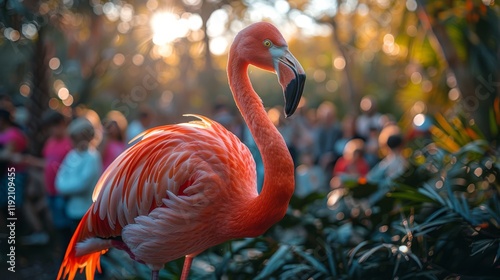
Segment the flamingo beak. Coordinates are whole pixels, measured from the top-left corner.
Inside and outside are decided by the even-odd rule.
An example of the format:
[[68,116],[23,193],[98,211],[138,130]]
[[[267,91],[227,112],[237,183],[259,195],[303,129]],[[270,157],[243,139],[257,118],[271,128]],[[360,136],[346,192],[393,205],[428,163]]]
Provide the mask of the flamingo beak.
[[306,78],[305,71],[295,57],[286,49],[285,49],[277,59],[275,65],[275,69],[278,76],[279,81],[282,87],[285,101],[285,106],[284,110],[285,114],[285,117],[290,117],[294,113],[297,108],[302,95]]

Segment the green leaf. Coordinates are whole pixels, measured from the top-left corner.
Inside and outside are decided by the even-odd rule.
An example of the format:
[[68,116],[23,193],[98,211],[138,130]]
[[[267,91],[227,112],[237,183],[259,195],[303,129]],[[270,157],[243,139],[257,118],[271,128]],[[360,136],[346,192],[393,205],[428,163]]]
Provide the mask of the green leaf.
[[268,279],[269,276],[277,270],[284,264],[285,260],[285,256],[290,252],[291,246],[284,244],[282,244],[278,249],[271,257],[264,268],[255,278],[256,279]]
[[335,260],[333,251],[331,247],[329,245],[324,243],[322,239],[320,242],[321,246],[325,249],[327,258],[328,258],[328,263],[330,270],[330,271],[333,276],[337,276],[338,274],[335,264]]
[[419,258],[414,254],[410,252],[406,253],[407,257],[408,256],[416,262],[420,269],[424,268],[423,267],[423,266]]
[[395,198],[405,199],[411,201],[420,203],[427,202],[431,202],[435,201],[431,199],[427,196],[420,193],[414,192],[415,193],[403,192],[391,192],[393,193],[389,193],[388,196]]
[[289,265],[283,266],[283,270],[285,270],[284,272],[280,274],[279,278],[282,279],[292,279],[296,278],[297,275],[303,275],[305,271],[309,271],[313,270],[311,267],[305,264],[293,264]]
[[471,215],[470,208],[469,210],[469,205],[466,198],[464,193],[461,193],[461,198],[463,213],[463,217],[465,218],[473,224],[471,225],[477,225],[477,223],[473,217]]
[[300,249],[296,249],[292,251],[294,252],[302,257],[312,265],[315,269],[320,271],[326,275],[328,274],[328,270],[326,268],[322,263],[317,260],[312,256],[304,252]]
[[496,264],[498,261],[499,263],[500,257],[500,242],[497,250],[497,253],[494,259],[493,263]]
[[236,254],[243,249],[254,247],[259,240],[259,238],[245,238],[247,239],[237,240],[233,240],[228,242],[228,249],[226,253],[225,253],[221,262],[216,268],[215,273],[218,277],[222,276],[228,264],[235,254]]
[[498,126],[496,122],[495,116],[493,108],[490,108],[489,115],[489,121],[490,131],[492,135],[497,135],[498,133]]
[[457,220],[456,216],[454,214],[450,214],[456,217],[443,218],[428,223],[424,223],[420,225],[420,230],[424,230],[429,228],[433,228],[454,222]]
[[434,187],[433,187],[427,183],[425,184],[424,184],[423,188],[419,188],[418,191],[423,194],[427,196],[433,200],[438,202],[443,205],[446,205],[446,203],[440,195],[434,189]]
[[365,241],[364,241],[360,243],[354,248],[352,250],[349,254],[351,255],[350,260],[349,258],[349,263],[348,263],[349,265],[352,264],[352,261],[357,252],[364,246],[369,243],[368,242],[366,239]]
[[466,144],[462,147],[455,154],[457,157],[468,156],[471,154],[483,155],[486,150],[488,149],[489,143],[485,140],[479,139]]
[[[498,241],[497,239],[488,239],[484,240],[480,240],[472,243],[471,246],[472,246],[471,255],[472,256],[476,255],[480,253],[484,253],[484,251],[490,247]],[[500,250],[500,245],[499,248]]]
[[383,248],[389,249],[389,253],[391,249],[391,248],[395,246],[392,244],[381,244],[369,250],[360,257],[358,261],[361,263],[365,261],[374,253],[379,250]]
[[402,280],[407,279],[431,279],[436,280],[440,279],[435,275],[439,272],[438,271],[430,270],[426,270],[424,271],[423,271],[415,273],[410,273],[401,277],[400,279]]
[[495,219],[497,223],[500,223],[500,215],[498,215],[498,212],[493,211],[490,207],[486,206],[485,205],[486,209],[491,216]]
[[439,209],[432,214],[426,219],[425,223],[428,223],[432,221],[438,217],[439,216],[447,212],[448,210],[445,208],[441,208]]
[[393,270],[392,278],[394,279],[397,273],[397,271],[399,267],[401,260],[401,254],[397,254],[396,261],[396,263]]

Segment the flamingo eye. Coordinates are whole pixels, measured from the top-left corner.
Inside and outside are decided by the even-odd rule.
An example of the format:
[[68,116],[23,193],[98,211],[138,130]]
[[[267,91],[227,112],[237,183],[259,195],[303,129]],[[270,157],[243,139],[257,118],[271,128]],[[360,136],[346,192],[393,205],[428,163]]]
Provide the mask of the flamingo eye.
[[271,41],[268,39],[267,39],[263,41],[264,46],[269,48],[270,47],[273,45]]

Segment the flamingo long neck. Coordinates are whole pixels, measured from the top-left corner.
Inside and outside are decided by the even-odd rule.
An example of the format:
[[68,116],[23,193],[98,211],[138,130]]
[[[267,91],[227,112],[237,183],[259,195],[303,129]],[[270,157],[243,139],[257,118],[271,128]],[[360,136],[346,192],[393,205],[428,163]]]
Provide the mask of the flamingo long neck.
[[229,83],[236,103],[252,135],[261,154],[264,166],[265,173],[263,187],[259,196],[250,201],[245,206],[246,221],[255,232],[248,232],[249,236],[253,234],[258,235],[262,233],[275,223],[282,219],[286,212],[289,202],[294,190],[294,168],[292,159],[283,138],[274,125],[268,117],[264,107],[260,98],[254,90],[251,84],[248,74],[248,62],[238,56],[237,52],[231,52],[229,57],[228,74]]

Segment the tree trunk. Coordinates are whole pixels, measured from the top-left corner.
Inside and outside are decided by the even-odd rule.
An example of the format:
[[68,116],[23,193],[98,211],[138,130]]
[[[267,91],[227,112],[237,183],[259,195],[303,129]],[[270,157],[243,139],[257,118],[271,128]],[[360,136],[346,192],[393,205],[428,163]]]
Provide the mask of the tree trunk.
[[47,136],[47,132],[42,129],[42,123],[41,121],[43,113],[47,110],[50,97],[49,84],[49,78],[50,76],[46,54],[47,54],[47,46],[44,41],[44,37],[47,27],[43,26],[38,30],[38,37],[35,44],[33,63],[33,90],[28,103],[27,108],[29,112],[30,118],[27,129],[28,136],[30,140],[29,152],[35,155],[41,155],[43,144]]
[[347,94],[348,98],[347,102],[348,106],[348,112],[357,116],[359,112],[358,108],[359,108],[358,104],[359,100],[355,90],[352,77],[351,62],[351,58],[346,50],[339,37],[337,31],[337,26],[334,18],[331,19],[330,24],[333,30],[332,39],[333,37],[333,42],[341,56],[345,59],[345,66],[342,72],[345,82],[345,90]]

